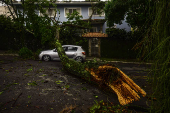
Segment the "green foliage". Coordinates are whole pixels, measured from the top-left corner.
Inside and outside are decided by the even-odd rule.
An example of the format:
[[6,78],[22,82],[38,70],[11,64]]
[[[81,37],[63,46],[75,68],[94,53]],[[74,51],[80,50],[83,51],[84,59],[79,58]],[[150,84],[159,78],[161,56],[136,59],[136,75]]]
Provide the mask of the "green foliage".
[[136,59],[137,55],[137,52],[139,51],[136,51],[132,50],[133,46],[135,45],[137,41],[130,40],[116,39],[109,38],[107,39],[102,39],[101,42],[101,57],[104,58],[110,58],[125,59]]
[[90,108],[90,113],[106,113],[104,112],[109,113],[121,113],[130,112],[127,108],[127,106],[114,105],[111,103],[107,103],[102,100],[100,102],[94,101],[97,103],[95,104],[91,107]]
[[61,84],[63,81],[58,80],[60,81],[56,81],[55,80],[56,84]]
[[71,45],[69,44],[76,45],[81,45],[85,42],[87,42],[87,39],[86,38],[82,38],[81,35],[83,33],[83,29],[90,27],[90,24],[80,19],[82,19],[82,15],[81,17],[78,12],[75,11],[71,14],[67,14],[67,18],[68,20],[67,22],[63,22],[62,26],[60,30],[60,42],[64,45],[68,44]]
[[34,52],[33,53],[33,59],[39,59],[38,55],[39,57],[39,55],[42,50],[43,49],[38,49]]
[[86,22],[85,23],[82,19],[84,18],[80,15],[79,14],[77,11],[74,11],[74,12],[70,14],[68,12],[67,17],[68,21],[67,22],[63,22],[63,25],[67,24],[78,25],[78,27],[83,27],[81,28],[86,27],[90,24]]
[[97,1],[97,3],[93,4],[92,5],[91,9],[92,7],[92,14],[89,19],[91,19],[93,14],[96,13],[100,15],[102,14],[103,11],[104,13],[105,2],[101,1]]
[[26,70],[28,71],[28,72],[33,70],[32,67]]
[[68,85],[63,86],[67,89],[71,87]]
[[106,33],[107,33],[109,37],[114,38],[123,39],[127,39],[127,33],[124,29],[114,28],[108,28],[106,29]]
[[37,85],[36,81],[33,81],[29,83],[26,83],[31,86],[37,86]]
[[[51,21],[51,20],[46,13],[45,13],[48,8],[43,9],[43,7],[50,7],[48,6],[53,5],[56,9],[56,6],[50,2],[46,1],[48,0],[44,0],[44,2],[40,3],[41,2],[37,2],[38,5],[35,5],[35,1],[29,2],[31,1],[27,0],[22,5],[24,8],[24,12],[26,16],[25,20],[24,21],[26,25],[26,27],[28,30],[33,32],[35,37],[37,38],[35,39],[37,39],[35,43],[40,43],[45,46],[47,44],[50,42],[54,41],[54,38],[55,28],[52,28],[55,26],[52,26]],[[42,16],[38,16],[36,12],[37,8],[42,13],[43,17]]]
[[28,94],[28,98],[31,98],[30,94],[29,96]]
[[153,112],[169,112],[170,110],[169,106],[170,102],[170,81],[169,83],[170,76],[169,63],[170,55],[169,51],[170,51],[169,43],[170,37],[170,26],[169,19],[168,19],[170,15],[170,8],[168,8],[169,4],[170,3],[165,0],[162,0],[157,3],[155,7],[156,11],[156,13],[152,12],[154,13],[156,17],[154,20],[151,18],[150,18],[153,22],[153,23],[148,30],[146,36],[143,41],[142,47],[144,48],[143,53],[145,50],[145,54],[148,55],[148,58],[152,58],[154,59],[153,72],[155,72],[151,75],[150,79],[152,80],[153,84],[153,88],[154,94],[153,92],[153,97],[157,99],[157,100],[156,104],[154,101],[152,104]]
[[[107,5],[106,3],[105,12],[106,18],[108,21],[108,23],[109,27],[114,26],[114,23],[118,24],[122,24],[122,20],[124,20],[126,18],[127,22],[128,23],[129,23],[131,27],[136,28],[136,27],[144,30],[148,27],[149,23],[148,25],[145,24],[144,26],[144,23],[148,22],[148,19],[150,15],[150,13],[153,9],[154,3],[157,1],[150,0],[152,1],[144,0],[128,0],[124,1],[120,0],[110,0],[112,1],[108,1]],[[126,17],[124,16],[126,15]]]
[[0,93],[0,96],[3,92],[2,90]]
[[[158,1],[154,1],[154,5],[153,5],[152,1],[148,1],[148,4],[152,4],[153,6],[152,6],[148,17],[148,21],[143,25],[146,26],[147,30],[146,28],[145,36],[140,43],[137,44],[138,48],[140,48],[141,52],[141,56],[145,56],[143,57],[148,60],[153,60],[152,70],[150,75],[149,78],[152,82],[152,92],[153,90],[152,101],[151,112],[156,113],[166,113],[170,111],[169,104],[170,106],[170,81],[169,83],[170,77],[169,61],[170,57],[170,44],[169,46],[170,38],[170,24],[169,20],[170,14],[170,5],[169,1],[165,0],[156,0]],[[156,101],[154,101],[154,98],[156,98]],[[149,6],[150,5],[146,6],[149,7]]]
[[67,22],[63,22],[62,26],[60,30],[60,42],[64,45],[78,45],[83,46],[83,50],[84,48],[87,54],[88,49],[87,46],[88,46],[88,42],[86,38],[82,38],[81,35],[83,33],[83,29],[86,28],[90,28],[90,24],[80,19],[82,19],[82,15],[81,17],[78,12],[74,11],[76,12],[74,12],[71,14],[67,14],[67,18],[68,20]]
[[20,49],[19,52],[19,56],[25,59],[26,58],[31,58],[33,54],[31,50],[26,47],[24,47]]
[[87,89],[88,88],[84,87],[81,89],[87,91]]
[[109,0],[105,7],[105,16],[108,21],[107,22],[107,23],[109,27],[114,26],[114,23],[121,24],[122,24],[122,20],[124,20],[125,14],[128,10],[129,9],[128,6],[127,1],[115,0],[111,0],[110,2]]
[[[55,31],[55,26],[52,26],[51,22],[52,20],[48,16],[46,13],[46,10],[50,7],[48,6],[52,6],[56,8],[56,5],[53,4],[52,1],[43,0],[43,2],[35,0],[32,0],[31,2],[28,0],[24,0],[26,1],[22,1],[22,8],[20,5],[16,6],[17,8],[12,7],[15,12],[10,15],[16,15],[11,22],[10,19],[6,19],[6,20],[2,18],[2,20],[1,22],[0,20],[0,25],[3,25],[6,29],[8,33],[6,33],[3,35],[6,36],[5,34],[10,34],[9,39],[7,38],[3,38],[3,43],[6,41],[8,43],[5,39],[7,39],[14,43],[17,46],[15,48],[19,49],[25,46],[34,51],[35,51],[40,48],[44,49],[49,48],[54,48],[55,44],[55,38],[54,40],[56,29]],[[37,13],[38,9],[42,14],[44,16],[38,16]],[[7,47],[9,46],[9,47],[13,44],[9,43]],[[35,1],[36,3],[38,5],[35,5]],[[20,9],[24,8],[23,9],[23,10]],[[1,24],[1,23],[5,23],[3,24]],[[2,33],[4,32],[3,30]],[[45,10],[44,8],[45,6]]]
[[0,35],[1,33],[0,40],[0,48],[4,50],[15,49],[17,50],[19,45],[20,45],[19,40],[18,40],[20,37],[20,31],[17,26],[13,23],[11,19],[4,16],[5,15],[0,15]]
[[106,34],[107,33],[109,38],[116,39],[128,40],[131,41],[129,40],[134,41],[142,41],[140,40],[144,37],[140,36],[142,35],[141,31],[135,30],[136,31],[131,31],[127,32],[125,29],[113,28],[107,28],[106,30]]

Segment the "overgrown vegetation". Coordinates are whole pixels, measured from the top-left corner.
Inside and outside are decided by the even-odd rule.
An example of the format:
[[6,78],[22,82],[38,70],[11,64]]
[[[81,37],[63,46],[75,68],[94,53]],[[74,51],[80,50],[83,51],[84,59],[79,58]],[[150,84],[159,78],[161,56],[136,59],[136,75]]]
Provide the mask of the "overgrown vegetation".
[[68,21],[62,23],[62,27],[61,25],[59,33],[60,35],[60,43],[63,45],[80,45],[84,48],[82,49],[85,49],[86,53],[88,53],[88,42],[86,41],[88,41],[86,38],[82,38],[81,36],[84,32],[83,28],[84,29],[86,29],[90,28],[90,23],[85,22],[80,19],[82,19],[82,15],[81,17],[78,12],[74,11],[76,12],[74,12],[71,14],[67,14],[67,17]]
[[[155,1],[154,8],[155,9],[151,12],[150,13],[150,18],[148,18],[151,23],[152,23],[148,29],[147,28],[146,34],[142,41],[140,43],[139,42],[137,47],[142,48],[142,53],[145,57],[147,59],[153,59],[154,61],[154,63],[152,67],[152,72],[150,76],[150,81],[152,81],[152,87],[153,93],[152,98],[152,103],[151,112],[156,113],[154,112],[162,113],[162,112],[166,113],[170,111],[169,104],[170,106],[170,81],[169,83],[170,77],[169,63],[170,55],[170,44],[169,46],[170,38],[170,23],[169,19],[170,15],[170,5],[169,1],[165,0],[160,0],[162,1]],[[154,98],[156,98],[156,101],[154,101],[153,102]]]
[[27,58],[31,58],[33,54],[32,51],[25,47],[24,47],[20,49],[19,52],[19,56],[21,56],[21,57],[26,59]]
[[90,113],[105,113],[103,112],[110,113],[114,112],[113,113],[115,112],[116,113],[127,113],[131,111],[127,109],[127,106],[115,105],[111,104],[113,103],[108,103],[107,101],[107,103],[102,100],[100,102],[94,101],[96,102],[90,109]]
[[[1,32],[2,39],[1,37],[1,39],[3,43],[6,42],[6,45],[3,47],[1,48],[8,49],[13,49],[18,50],[22,48],[22,47],[26,47],[31,50],[35,52],[38,49],[43,48],[41,49],[53,48],[55,43],[54,39],[55,29],[54,27],[56,27],[51,24],[51,21],[45,13],[46,9],[43,9],[42,6],[47,7],[49,6],[51,2],[45,2],[38,6],[33,4],[37,0],[32,0],[34,1],[30,2],[27,0],[23,1],[22,2],[22,7],[21,6],[17,6],[17,8],[11,8],[15,11],[10,14],[11,15],[15,15],[17,16],[12,16],[13,18],[11,19],[1,15],[0,20],[1,20],[0,23],[2,29]],[[44,12],[44,17],[38,16],[36,12],[36,10],[40,10],[43,14]],[[13,2],[7,1],[3,1],[7,4],[13,4]],[[21,9],[22,8],[24,9],[22,13]],[[14,5],[9,5],[10,7]],[[7,38],[2,38],[4,37],[6,37]],[[47,33],[48,35],[45,34]]]
[[[164,112],[169,112],[170,110],[169,106],[170,102],[170,93],[169,88],[170,90],[169,83],[170,85],[169,78],[170,78],[169,71],[169,49],[170,27],[170,23],[169,19],[170,15],[170,5],[169,1],[165,0],[149,0],[151,1],[145,0],[128,0],[124,1],[120,0],[112,0],[107,3],[105,10],[106,14],[106,19],[108,19],[108,23],[109,27],[114,26],[114,23],[121,23],[121,19],[123,21],[125,13],[127,15],[126,18],[127,21],[132,27],[140,32],[140,36],[142,40],[133,48],[135,49],[140,48],[141,57],[149,60],[153,60],[154,62],[152,70],[150,77],[150,81],[152,81],[152,88],[153,92],[152,99],[152,104],[150,112],[156,113],[155,112],[161,113]],[[153,101],[154,99],[155,97],[158,101]],[[115,17],[117,18],[112,18]]]

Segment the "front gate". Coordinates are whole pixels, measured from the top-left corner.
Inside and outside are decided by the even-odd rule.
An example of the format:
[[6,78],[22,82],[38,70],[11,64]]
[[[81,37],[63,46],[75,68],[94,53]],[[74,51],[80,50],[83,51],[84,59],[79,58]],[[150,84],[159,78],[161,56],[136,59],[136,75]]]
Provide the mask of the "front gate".
[[95,57],[99,57],[100,56],[99,53],[99,39],[97,38],[92,38],[91,41],[91,56]]

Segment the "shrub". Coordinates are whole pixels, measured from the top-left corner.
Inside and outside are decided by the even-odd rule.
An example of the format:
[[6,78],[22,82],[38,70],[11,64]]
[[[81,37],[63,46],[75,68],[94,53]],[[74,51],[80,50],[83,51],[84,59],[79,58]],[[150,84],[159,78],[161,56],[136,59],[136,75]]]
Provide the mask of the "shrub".
[[31,50],[30,50],[26,47],[24,47],[20,49],[19,52],[19,56],[25,59],[30,58],[31,58],[33,54]]
[[37,51],[33,53],[33,59],[36,60],[34,59],[39,59],[39,57],[38,57],[40,53],[40,52],[43,50],[39,49]]

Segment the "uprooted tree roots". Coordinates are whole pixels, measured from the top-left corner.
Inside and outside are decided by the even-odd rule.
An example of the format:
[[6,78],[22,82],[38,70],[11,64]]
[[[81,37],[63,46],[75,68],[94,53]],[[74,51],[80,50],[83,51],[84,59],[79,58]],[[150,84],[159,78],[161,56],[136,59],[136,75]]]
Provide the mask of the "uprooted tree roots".
[[137,94],[140,93],[143,95],[141,96],[146,96],[146,92],[142,89],[131,79],[119,69],[116,67],[109,65],[102,65],[104,66],[100,66],[96,69],[88,69],[86,68],[87,72],[88,70],[92,76],[93,81],[100,85],[105,84],[110,88],[117,94],[118,98],[119,101],[121,105],[125,105],[131,103],[140,99],[140,96]]

